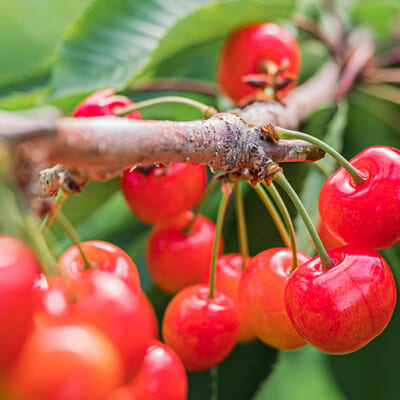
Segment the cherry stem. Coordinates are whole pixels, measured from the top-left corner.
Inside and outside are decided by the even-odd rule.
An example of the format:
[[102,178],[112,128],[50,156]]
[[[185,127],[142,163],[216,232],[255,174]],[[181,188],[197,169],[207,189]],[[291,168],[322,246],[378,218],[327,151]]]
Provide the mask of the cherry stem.
[[200,199],[196,205],[193,211],[193,215],[188,224],[183,228],[182,233],[185,235],[189,235],[192,229],[195,220],[202,210],[206,201],[214,190],[216,188],[218,181],[214,179],[212,179],[208,184]]
[[345,158],[337,151],[332,147],[323,141],[313,136],[300,132],[277,127],[277,131],[279,138],[298,139],[302,139],[311,143],[321,148],[339,163],[351,176],[355,184],[360,184],[364,182],[365,178],[364,174],[356,168]]
[[261,185],[257,184],[254,189],[260,198],[263,202],[269,213],[286,247],[290,248],[291,246],[289,235],[280,215],[275,206]]
[[289,213],[287,208],[280,194],[272,182],[268,185],[264,180],[263,184],[266,189],[273,199],[279,210],[282,216],[289,234],[292,253],[292,271],[294,271],[298,266],[297,245],[295,231],[292,220]]
[[218,366],[214,366],[210,371],[211,379],[211,396],[210,400],[218,400]]
[[211,266],[209,284],[209,298],[212,299],[214,298],[215,286],[215,280],[216,262],[217,258],[220,239],[222,231],[223,221],[226,209],[227,204],[230,194],[224,194],[223,192],[220,202],[217,216],[215,236],[214,240],[212,257],[211,262]]
[[60,210],[62,206],[70,194],[61,188],[58,192],[54,202],[54,207],[44,218],[40,226],[39,230],[42,235],[46,235],[47,232],[51,225],[54,220],[55,217]]
[[301,217],[312,239],[318,254],[321,260],[322,268],[327,269],[334,266],[334,262],[330,258],[318,235],[310,217],[305,208],[299,197],[282,172],[279,172],[274,175],[274,179],[283,189],[287,194],[295,206]]
[[73,243],[75,245],[76,245],[79,251],[84,262],[84,269],[90,269],[93,267],[92,266],[86,256],[82,249],[81,245],[81,241],[75,229],[69,221],[62,213],[63,212],[59,212],[55,217],[55,219],[69,237]]
[[249,253],[248,246],[247,228],[246,225],[245,212],[243,202],[243,194],[241,184],[240,180],[236,186],[235,197],[236,195],[236,210],[238,226],[238,231],[240,250],[243,259],[242,264],[242,270],[246,269],[245,268]]
[[117,116],[123,117],[130,113],[134,111],[140,110],[151,107],[156,105],[174,103],[182,103],[196,108],[202,112],[206,118],[210,118],[213,115],[217,113],[216,109],[198,101],[184,97],[176,96],[166,96],[164,97],[159,97],[150,99],[135,103],[134,105],[122,108],[116,108],[114,114]]

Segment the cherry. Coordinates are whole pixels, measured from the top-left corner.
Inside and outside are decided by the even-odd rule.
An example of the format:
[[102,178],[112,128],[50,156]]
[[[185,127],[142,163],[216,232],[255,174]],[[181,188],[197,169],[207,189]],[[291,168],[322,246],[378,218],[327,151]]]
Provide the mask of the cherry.
[[324,246],[327,250],[344,245],[345,244],[341,241],[330,232],[322,220],[317,221],[317,229],[318,235],[320,238]]
[[142,366],[138,373],[134,378],[130,386],[130,390],[133,400],[186,400],[188,388],[187,377],[186,372],[179,358],[171,348],[157,341],[152,341],[146,352]]
[[129,285],[124,281],[109,272],[97,270],[92,270],[84,274],[80,280],[58,279],[49,282],[48,289],[37,292],[35,321],[42,326],[70,323],[90,323],[106,334],[120,353],[129,375],[136,373],[142,362],[149,340],[157,336],[157,324],[155,315],[151,305],[143,293]]
[[289,278],[285,292],[285,301],[288,314],[296,329],[304,339],[312,345],[325,352],[335,354],[343,354],[355,351],[364,346],[382,332],[389,322],[393,312],[396,300],[396,287],[391,271],[384,259],[375,251],[364,246],[354,245],[348,245],[329,250],[328,254],[335,263],[333,267],[323,270],[321,264],[320,258],[316,257],[299,267]]
[[[183,231],[193,216],[189,211],[169,223],[164,223],[163,225],[154,227],[148,238],[146,253],[146,259],[150,275],[156,284],[164,291],[171,294],[175,293],[184,287],[193,284],[198,283],[210,265],[215,233],[215,225],[209,220],[201,215],[197,216],[188,235]],[[222,241],[220,245],[220,251],[222,248]]]
[[[87,258],[94,268],[110,272],[136,287],[140,289],[140,280],[138,271],[136,266],[128,254],[118,247],[108,242],[97,240],[81,242],[81,248]],[[82,271],[85,267],[84,262],[77,246],[72,246],[63,253],[60,258],[58,263],[61,270],[68,276],[74,279],[80,279],[82,276]]]
[[[237,103],[255,94],[258,89],[244,82],[243,78],[248,75],[259,74],[267,78],[266,67],[274,65],[276,74],[275,79],[277,87],[277,94],[281,97],[287,94],[294,85],[293,81],[297,80],[300,68],[301,56],[297,42],[288,32],[281,27],[273,23],[258,23],[249,25],[241,28],[231,34],[226,41],[221,54],[218,67],[218,80],[224,92]],[[282,71],[278,71],[279,67]]]
[[[253,258],[244,271],[239,285],[238,296],[239,309],[242,316],[261,340],[267,344],[273,347],[284,350],[291,350],[299,348],[306,344],[294,328],[289,318],[285,308],[284,292],[288,280],[293,270],[292,258],[292,250],[287,248],[271,248],[260,253]],[[302,252],[298,252],[298,260],[299,264],[309,261],[310,257]]]
[[186,369],[190,371],[199,371],[209,369],[224,360],[232,350],[238,338],[240,327],[239,316],[233,301],[221,292],[215,291],[214,298],[209,299],[209,288],[205,285],[198,284],[185,288],[172,299],[165,312],[162,327],[162,332],[165,343],[177,353]]
[[[240,254],[226,254],[217,258],[215,276],[215,288],[220,291],[232,299],[238,308],[238,292],[240,280],[242,276],[243,258]],[[238,342],[247,342],[252,340],[256,337],[252,329],[245,321],[242,316],[240,319],[240,330]],[[208,269],[201,280],[201,283],[208,284],[210,275],[210,269]],[[248,264],[250,262],[250,258],[247,261]]]
[[359,244],[378,249],[392,247],[400,241],[400,151],[391,147],[379,146],[374,146],[366,149],[360,153],[349,162],[366,176],[362,183],[355,183],[349,174],[342,168],[335,172],[322,186],[319,197],[319,208],[322,221],[330,232],[341,241],[346,244]]
[[[110,88],[101,90],[94,93],[82,101],[75,109],[72,115],[74,117],[91,117],[110,116],[114,115],[114,110],[117,108],[123,108],[134,104],[129,98],[115,95],[115,91]],[[134,111],[126,116],[131,119],[141,119],[140,111]]]
[[0,372],[10,366],[16,357],[32,327],[33,305],[33,292],[32,287],[33,283],[40,271],[40,266],[38,261],[31,249],[21,241],[10,236],[0,235]]
[[168,167],[160,166],[151,166],[148,168],[126,169],[123,174],[121,180],[121,190],[130,208],[137,218],[147,223],[152,224],[162,222],[171,218],[175,217],[181,213],[190,209],[197,203],[204,191],[207,180],[207,174],[205,166],[199,164],[187,163],[171,163]]
[[106,399],[107,395],[124,380],[124,371],[122,362],[116,350],[109,340],[99,331],[93,327],[82,325],[66,325],[39,329],[34,332],[27,340],[9,378],[9,382],[15,392],[24,399],[37,400],[99,400]]

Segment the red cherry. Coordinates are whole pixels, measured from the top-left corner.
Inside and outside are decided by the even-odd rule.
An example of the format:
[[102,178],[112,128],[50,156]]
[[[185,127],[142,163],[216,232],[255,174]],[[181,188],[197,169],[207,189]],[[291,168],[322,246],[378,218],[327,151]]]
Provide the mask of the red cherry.
[[[150,275],[156,284],[164,291],[171,294],[178,292],[182,288],[199,282],[210,264],[211,260],[215,231],[215,225],[208,219],[200,215],[196,219],[189,234],[184,233],[183,230],[192,218],[192,213],[186,213],[184,217],[180,216],[169,224],[154,227],[148,238],[146,253],[146,259]],[[222,249],[222,241],[219,248]]]
[[96,270],[91,270],[79,280],[57,279],[50,283],[48,289],[37,293],[35,320],[42,326],[70,323],[89,323],[95,326],[108,336],[121,355],[129,375],[136,373],[141,364],[150,339],[156,337],[157,327],[156,317],[149,301],[140,291],[132,287],[119,278],[108,272]]
[[12,371],[9,384],[23,399],[38,400],[104,400],[111,391],[123,382],[124,374],[122,362],[116,350],[109,340],[98,330],[89,326],[74,326],[70,325],[39,329],[34,332],[28,339]]
[[114,390],[107,398],[107,400],[134,400],[131,393],[130,388],[128,385],[124,385]]
[[359,244],[378,249],[392,247],[400,241],[400,150],[383,146],[373,146],[364,150],[349,162],[366,175],[366,180],[356,185],[350,175],[342,168],[335,172],[322,186],[319,197],[319,208],[322,221],[333,235],[346,244]]
[[[238,308],[238,292],[240,280],[242,276],[243,258],[240,254],[228,254],[218,257],[217,259],[215,275],[215,288],[223,293],[232,299]],[[238,342],[247,342],[256,338],[255,334],[251,328],[241,316],[240,321],[240,330]],[[200,283],[208,284],[210,275],[210,267],[203,276]],[[247,263],[251,262],[249,257]]]
[[216,291],[213,299],[209,298],[209,288],[205,285],[194,285],[184,289],[173,298],[166,309],[162,326],[162,332],[164,340],[178,355],[188,371],[199,371],[209,369],[224,360],[232,350],[238,338],[240,327],[239,316],[233,301],[221,292]]
[[[240,313],[252,328],[256,335],[264,342],[273,347],[284,350],[290,350],[300,348],[306,344],[294,328],[289,318],[285,308],[284,292],[288,280],[293,269],[291,249],[285,248],[273,248],[262,252],[254,257],[244,271],[239,285],[238,298]],[[309,260],[310,256],[298,251],[298,262],[301,264]]]
[[[244,82],[242,78],[247,75],[254,74],[261,74],[264,72],[262,67],[265,62],[272,62],[279,68],[283,63],[287,63],[286,69],[278,74],[278,78],[290,78],[296,81],[299,73],[301,58],[300,50],[296,41],[288,32],[278,25],[271,23],[262,23],[249,25],[241,28],[231,34],[225,43],[220,57],[218,69],[218,80],[224,92],[237,103],[250,95],[255,93],[257,89]],[[290,83],[276,92],[281,96],[286,95],[293,87],[295,83]]]
[[377,252],[364,246],[348,245],[327,251],[330,257],[335,262],[335,266],[324,270],[322,268],[320,258],[316,257],[299,267],[290,277],[287,284],[285,294],[286,306],[289,316],[298,332],[312,345],[325,352],[333,354],[343,354],[355,351],[364,346],[382,332],[390,321],[396,301],[396,287],[391,271],[387,264]]
[[187,163],[172,163],[167,167],[160,166],[149,169],[151,171],[140,169],[133,170],[129,168],[125,170],[121,179],[121,189],[128,204],[133,213],[141,220],[152,225],[172,218],[190,209],[197,203],[205,189],[207,178],[207,174],[205,166],[199,164]]
[[142,366],[138,373],[133,380],[130,389],[133,400],[186,400],[188,388],[187,377],[186,372],[181,361],[172,349],[165,345],[157,341],[152,341],[146,352]]
[[40,265],[34,254],[28,246],[18,239],[0,234],[0,372],[11,365],[21,348],[25,339],[29,333],[32,327],[33,305],[33,292],[32,287],[33,283],[40,271]]
[[[74,117],[91,117],[110,116],[114,115],[114,108],[123,108],[134,104],[129,98],[115,95],[115,91],[110,88],[101,90],[94,93],[81,102],[75,109],[72,115]],[[131,119],[141,119],[140,111],[135,111],[125,116]]]
[[[94,268],[110,272],[136,287],[140,289],[140,280],[136,265],[129,256],[128,254],[118,247],[108,242],[95,240],[80,243],[82,250],[87,258]],[[58,263],[61,270],[68,276],[74,279],[81,279],[84,266],[84,262],[77,246],[72,246],[63,253],[60,258]]]
[[338,237],[333,236],[326,226],[322,220],[318,220],[317,225],[317,232],[324,246],[327,250],[338,247],[339,247],[345,244],[337,238]]

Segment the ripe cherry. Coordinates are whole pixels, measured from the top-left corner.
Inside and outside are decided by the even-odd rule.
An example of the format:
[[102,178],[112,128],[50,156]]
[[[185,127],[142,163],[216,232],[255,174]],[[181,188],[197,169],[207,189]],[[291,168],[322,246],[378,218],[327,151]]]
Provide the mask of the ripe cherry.
[[[172,294],[177,292],[184,287],[193,284],[198,283],[210,265],[215,233],[215,225],[209,220],[201,215],[197,216],[189,233],[185,233],[184,229],[192,218],[192,213],[188,212],[184,216],[180,216],[169,224],[154,227],[148,238],[146,253],[147,265],[151,276],[155,283],[163,290],[168,293]],[[220,251],[222,248],[222,241],[220,245]]]
[[345,244],[341,241],[329,231],[323,221],[319,219],[317,223],[317,232],[324,246],[327,250],[337,247],[343,246]]
[[10,236],[0,235],[0,372],[9,367],[15,359],[32,327],[33,305],[33,293],[32,286],[40,270],[39,262],[29,247],[21,241]]
[[[117,108],[123,108],[134,104],[129,98],[115,95],[115,91],[110,88],[101,90],[94,93],[81,102],[75,109],[72,115],[74,117],[91,117],[110,116],[114,115],[114,110]],[[140,111],[135,111],[125,116],[132,119],[141,119]]]
[[[108,242],[96,240],[81,242],[81,248],[87,258],[94,268],[110,272],[136,287],[140,289],[140,280],[138,271],[136,266],[128,254],[118,247]],[[84,262],[77,246],[72,246],[63,253],[60,258],[58,263],[61,270],[68,276],[74,279],[80,279],[82,276],[82,272],[85,266]]]
[[[238,292],[240,280],[242,276],[243,258],[240,254],[226,254],[217,258],[215,276],[215,288],[223,293],[232,299],[238,308]],[[243,317],[240,317],[240,330],[238,342],[247,342],[252,340],[256,337],[252,329],[245,321]],[[208,284],[210,274],[210,270],[209,268],[202,278],[201,283]],[[247,261],[248,264],[250,262],[250,258]]]
[[36,330],[27,340],[11,374],[9,383],[20,398],[34,400],[104,400],[113,389],[122,383],[124,376],[124,371],[122,362],[117,351],[108,339],[97,329],[88,325],[67,325],[40,329]]
[[220,57],[218,69],[218,80],[224,92],[237,103],[255,94],[257,88],[244,82],[243,78],[248,75],[259,74],[259,76],[267,78],[267,67],[275,69],[274,74],[270,75],[277,87],[277,94],[281,97],[287,94],[294,85],[299,73],[301,58],[300,50],[296,41],[288,32],[281,27],[273,23],[263,23],[259,24],[252,24],[241,28],[231,34],[225,43]]
[[207,180],[207,175],[205,166],[199,164],[187,163],[171,163],[168,167],[160,166],[151,166],[148,168],[143,168],[129,169],[125,170],[121,179],[121,190],[131,210],[137,218],[147,223],[152,224],[159,223],[177,216],[181,213],[191,209],[198,201],[204,191]]
[[162,332],[165,343],[171,347],[178,355],[186,369],[190,371],[199,371],[209,369],[224,360],[229,354],[237,341],[240,328],[239,316],[233,301],[221,292],[217,291],[212,299],[209,298],[209,288],[205,285],[193,285],[182,290],[171,300],[165,312],[162,327]]
[[383,146],[374,146],[366,149],[351,160],[351,164],[365,175],[364,181],[360,183],[355,183],[347,171],[341,168],[332,175],[322,186],[319,197],[319,208],[322,221],[333,235],[346,244],[359,244],[378,249],[392,247],[400,241],[400,150]]
[[335,354],[344,354],[358,350],[380,334],[390,321],[396,301],[396,289],[394,280],[390,269],[382,257],[375,251],[366,247],[357,245],[347,245],[327,251],[330,257],[335,262],[335,266],[327,269],[322,269],[320,258],[316,257],[299,267],[290,277],[286,286],[285,297],[287,312],[296,329],[304,339],[312,345],[325,352]]
[[59,279],[49,283],[48,289],[37,292],[35,316],[35,321],[42,326],[48,326],[69,323],[90,323],[107,335],[119,352],[129,375],[136,373],[141,364],[150,339],[156,338],[157,332],[157,324],[155,315],[151,305],[143,293],[109,272],[95,270],[91,270],[79,280]]
[[[253,258],[243,272],[238,291],[238,300],[240,313],[260,339],[267,344],[273,347],[284,350],[291,350],[299,348],[306,344],[294,328],[285,309],[284,293],[287,282],[293,270],[292,258],[292,250],[287,248],[271,248],[260,253]],[[298,264],[308,261],[310,257],[302,252],[298,252]]]
[[130,391],[132,395],[132,399],[143,400],[186,400],[188,388],[187,377],[186,372],[179,358],[171,348],[157,341],[152,341],[146,352],[142,366],[130,385]]

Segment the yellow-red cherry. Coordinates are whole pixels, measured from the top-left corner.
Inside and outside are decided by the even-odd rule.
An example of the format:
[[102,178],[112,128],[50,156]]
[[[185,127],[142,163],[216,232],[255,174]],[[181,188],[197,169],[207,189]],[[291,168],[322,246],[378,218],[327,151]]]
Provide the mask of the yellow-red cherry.
[[[257,337],[270,346],[284,350],[294,350],[307,344],[292,325],[285,307],[284,293],[287,282],[293,270],[293,263],[292,250],[287,248],[271,248],[260,253],[253,258],[243,272],[238,291],[238,301],[240,314],[253,330]],[[307,255],[298,251],[298,263],[302,264],[311,258]]]

